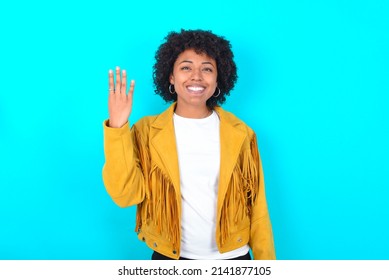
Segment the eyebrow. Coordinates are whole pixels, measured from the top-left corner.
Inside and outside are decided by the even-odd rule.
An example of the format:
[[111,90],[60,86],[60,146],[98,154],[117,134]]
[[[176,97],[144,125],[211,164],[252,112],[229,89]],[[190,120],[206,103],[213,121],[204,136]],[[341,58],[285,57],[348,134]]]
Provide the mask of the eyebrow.
[[[192,61],[188,60],[184,60],[182,61],[178,64],[187,63],[194,63]],[[215,66],[211,63],[213,62],[206,61],[201,63],[204,64],[209,64],[213,66],[213,67]]]

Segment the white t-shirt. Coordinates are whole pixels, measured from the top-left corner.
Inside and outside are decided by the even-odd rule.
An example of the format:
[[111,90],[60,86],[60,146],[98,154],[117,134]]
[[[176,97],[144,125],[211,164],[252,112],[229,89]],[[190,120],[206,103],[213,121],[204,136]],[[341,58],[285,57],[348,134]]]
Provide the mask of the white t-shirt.
[[221,254],[218,250],[216,242],[216,216],[220,162],[220,148],[219,119],[217,114],[214,110],[210,116],[202,119],[195,119],[185,118],[174,114],[174,123],[180,175],[180,183],[182,203],[181,232],[181,257],[193,259],[224,259],[237,257],[246,254],[250,247],[246,245],[236,250]]

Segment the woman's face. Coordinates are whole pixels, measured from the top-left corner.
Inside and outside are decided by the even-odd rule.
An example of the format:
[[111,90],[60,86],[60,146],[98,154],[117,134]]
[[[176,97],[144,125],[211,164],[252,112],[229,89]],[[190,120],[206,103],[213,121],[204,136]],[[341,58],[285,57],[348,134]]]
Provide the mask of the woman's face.
[[174,88],[177,95],[177,106],[184,108],[188,108],[186,106],[203,108],[206,107],[206,102],[215,92],[217,85],[217,66],[215,60],[205,54],[197,54],[193,49],[188,49],[180,54],[174,63],[173,72],[170,77],[170,83],[174,85]]

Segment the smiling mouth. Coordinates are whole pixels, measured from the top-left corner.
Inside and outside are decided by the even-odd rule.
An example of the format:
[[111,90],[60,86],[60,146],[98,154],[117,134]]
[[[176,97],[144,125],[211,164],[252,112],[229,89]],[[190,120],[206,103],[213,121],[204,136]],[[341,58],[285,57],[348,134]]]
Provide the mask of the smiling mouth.
[[197,94],[204,92],[205,88],[206,87],[196,86],[188,86],[187,89],[190,93],[194,93]]

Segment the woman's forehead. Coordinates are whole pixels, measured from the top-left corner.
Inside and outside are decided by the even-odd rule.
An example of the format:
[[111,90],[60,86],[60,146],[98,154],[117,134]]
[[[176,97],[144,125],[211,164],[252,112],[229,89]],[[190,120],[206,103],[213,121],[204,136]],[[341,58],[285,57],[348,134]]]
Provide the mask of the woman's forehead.
[[193,60],[200,61],[215,63],[215,59],[208,55],[204,52],[199,52],[193,49],[187,49],[179,54],[176,60],[176,62],[184,61],[192,61],[193,63]]

